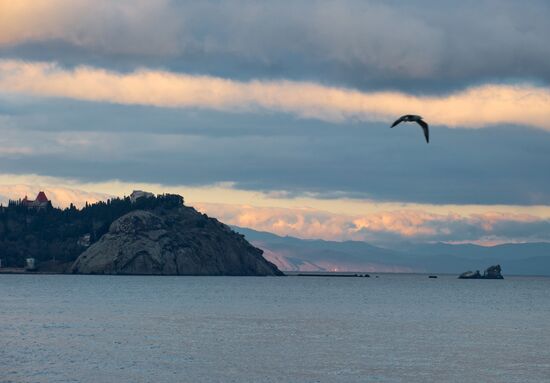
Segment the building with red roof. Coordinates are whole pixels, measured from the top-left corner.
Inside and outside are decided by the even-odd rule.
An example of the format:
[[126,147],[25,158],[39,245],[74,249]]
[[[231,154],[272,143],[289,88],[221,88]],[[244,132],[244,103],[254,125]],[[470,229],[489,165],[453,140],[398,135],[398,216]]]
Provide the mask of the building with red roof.
[[40,191],[37,196],[35,200],[35,202],[41,202],[39,203],[49,202],[49,200],[46,196],[46,194],[42,191]]
[[35,200],[29,200],[26,195],[22,201],[21,199],[21,205],[29,208],[38,209],[45,209],[49,207],[51,207],[51,202],[43,191],[40,191],[37,196]]

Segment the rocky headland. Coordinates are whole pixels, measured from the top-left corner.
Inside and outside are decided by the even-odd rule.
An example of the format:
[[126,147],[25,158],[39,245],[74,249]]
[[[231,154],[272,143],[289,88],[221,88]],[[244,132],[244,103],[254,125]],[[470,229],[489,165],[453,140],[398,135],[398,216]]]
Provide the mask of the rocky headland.
[[243,236],[217,220],[184,205],[182,196],[176,195],[154,195],[144,192],[134,192],[130,197],[118,198],[77,209],[73,206],[63,210],[49,206],[43,209],[33,209],[19,203],[0,208],[0,256],[5,267],[22,271],[29,256],[37,263],[36,272],[59,272],[87,274],[194,275],[229,275],[258,276],[283,275],[276,266],[264,259],[262,250],[251,245]]
[[158,209],[154,211],[136,210],[121,217],[112,223],[108,232],[78,257],[71,269],[71,273],[100,274],[146,274],[169,275],[255,275],[262,276],[283,274],[273,264],[265,260],[262,255],[263,251],[249,244],[242,235],[236,233],[223,223],[199,213],[192,208],[182,206],[178,208],[166,209]]

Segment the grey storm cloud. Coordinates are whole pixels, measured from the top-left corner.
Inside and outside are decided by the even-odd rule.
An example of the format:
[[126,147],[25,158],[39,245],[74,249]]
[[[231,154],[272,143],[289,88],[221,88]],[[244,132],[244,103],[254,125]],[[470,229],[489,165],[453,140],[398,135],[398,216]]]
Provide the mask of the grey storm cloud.
[[182,72],[210,74],[233,78],[281,78],[318,81],[364,89],[384,88],[430,92],[440,92],[488,81],[504,81],[520,79],[548,84],[550,80],[550,46],[545,39],[550,33],[550,4],[546,1],[467,1],[450,3],[430,0],[409,2],[350,1],[337,2],[319,1],[268,2],[234,1],[161,1],[156,4],[140,1],[138,5],[122,2],[115,5],[103,2],[99,12],[71,14],[69,1],[66,16],[83,21],[67,23],[66,29],[56,29],[42,38],[34,36],[0,45],[0,57],[42,60],[55,60],[66,66],[86,64],[130,70],[143,66],[160,67]]
[[510,126],[480,129],[452,129],[433,127],[431,144],[425,145],[420,129],[413,125],[392,129],[383,124],[346,123],[340,124],[298,119],[280,114],[236,114],[220,112],[112,105],[60,100],[31,101],[24,107],[16,103],[11,112],[0,117],[0,173],[28,173],[75,178],[85,181],[117,179],[132,182],[156,182],[169,185],[206,185],[221,182],[233,182],[237,188],[266,192],[279,191],[286,197],[313,194],[321,198],[371,198],[377,200],[433,203],[502,204],[550,204],[550,179],[547,175],[550,164],[550,132]]
[[[437,203],[500,204],[549,204],[550,132],[505,125],[480,129],[449,129],[434,125],[431,144],[425,146],[419,129],[410,125],[391,130],[384,124],[347,121],[337,123],[297,118],[284,113],[266,111],[239,114],[209,110],[164,108],[37,98],[26,95],[0,95],[0,172],[37,174],[77,178],[84,181],[117,179],[168,184],[204,185],[227,181],[239,188],[289,196],[313,194],[321,198],[371,198],[376,200]],[[550,35],[550,3],[546,1],[466,1],[454,3],[426,0],[412,2],[396,1],[304,1],[282,2],[220,1],[150,1],[55,0],[62,11],[47,14],[29,30],[15,23],[9,31],[0,23],[0,58],[54,61],[63,67],[89,65],[125,72],[145,67],[239,79],[268,78],[307,80],[365,89],[399,89],[419,93],[444,92],[488,81],[507,82],[528,81],[550,85],[550,47],[545,38]],[[83,12],[73,4],[100,8],[93,12]]]

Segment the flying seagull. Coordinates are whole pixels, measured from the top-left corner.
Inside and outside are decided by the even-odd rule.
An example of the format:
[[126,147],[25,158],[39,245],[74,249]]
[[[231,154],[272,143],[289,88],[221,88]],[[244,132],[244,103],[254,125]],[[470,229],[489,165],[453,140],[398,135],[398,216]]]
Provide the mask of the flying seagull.
[[404,115],[401,117],[392,124],[391,129],[402,122],[416,122],[422,127],[426,141],[428,144],[429,142],[429,128],[428,124],[424,121],[423,121],[421,116],[415,115]]

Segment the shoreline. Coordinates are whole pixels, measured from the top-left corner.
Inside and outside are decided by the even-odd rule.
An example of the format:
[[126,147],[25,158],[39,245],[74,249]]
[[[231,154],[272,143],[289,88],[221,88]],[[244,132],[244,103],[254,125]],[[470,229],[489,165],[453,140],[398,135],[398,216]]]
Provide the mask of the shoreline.
[[54,275],[61,274],[67,274],[67,273],[52,271],[37,271],[39,270],[33,271],[26,270],[23,268],[4,268],[0,269],[0,274],[17,274],[19,275],[24,274],[28,275],[39,274],[45,275],[56,274]]
[[[429,277],[427,276],[436,275],[442,277],[448,276],[451,277],[456,277],[455,273],[420,273],[380,272],[313,272],[291,271],[282,271],[285,277],[331,277],[372,278],[376,278],[384,276],[397,275],[410,276],[415,275]],[[29,271],[22,268],[0,268],[0,275],[89,275],[112,276],[183,276],[203,276],[207,277],[220,276],[234,276],[238,277],[242,275],[214,275],[192,274],[184,274],[180,275],[174,274],[167,275],[159,274],[88,274],[64,272],[63,271],[43,270]],[[539,277],[550,278],[550,275],[520,274],[511,274],[507,277]],[[258,276],[250,276],[253,277],[260,277]]]

